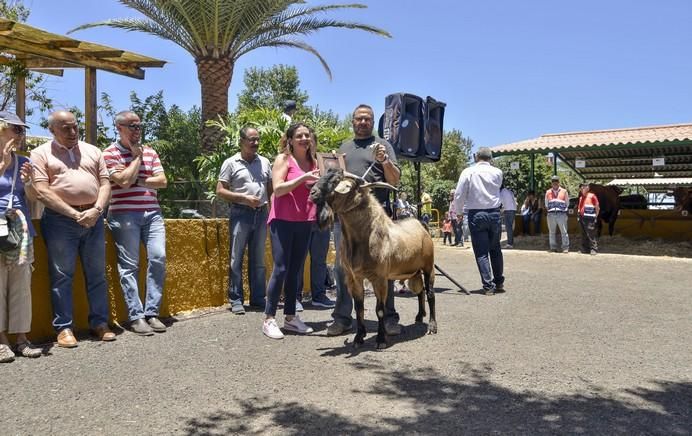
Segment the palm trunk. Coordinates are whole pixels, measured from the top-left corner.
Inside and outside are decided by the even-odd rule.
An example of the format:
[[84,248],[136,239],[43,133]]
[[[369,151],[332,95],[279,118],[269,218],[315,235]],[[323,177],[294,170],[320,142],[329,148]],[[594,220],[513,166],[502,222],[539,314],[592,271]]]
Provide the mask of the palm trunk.
[[198,75],[201,86],[202,108],[202,119],[201,144],[203,152],[211,152],[217,149],[220,144],[224,139],[224,133],[218,128],[206,125],[206,120],[218,120],[218,116],[225,117],[228,113],[228,96],[233,70],[233,64],[229,58],[204,58],[206,59],[196,59]]

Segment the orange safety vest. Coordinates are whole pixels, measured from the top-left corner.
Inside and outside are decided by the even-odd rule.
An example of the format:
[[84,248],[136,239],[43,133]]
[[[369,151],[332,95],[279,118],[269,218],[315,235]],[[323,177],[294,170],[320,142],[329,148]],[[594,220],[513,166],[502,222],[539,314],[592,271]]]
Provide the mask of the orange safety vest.
[[567,192],[565,188],[559,188],[557,195],[552,188],[547,191],[546,197],[548,201],[546,206],[549,213],[554,212],[567,212],[568,203]]
[[588,192],[585,196],[581,196],[578,207],[579,215],[585,217],[592,218],[596,218],[596,206],[599,204],[598,199],[594,193]]

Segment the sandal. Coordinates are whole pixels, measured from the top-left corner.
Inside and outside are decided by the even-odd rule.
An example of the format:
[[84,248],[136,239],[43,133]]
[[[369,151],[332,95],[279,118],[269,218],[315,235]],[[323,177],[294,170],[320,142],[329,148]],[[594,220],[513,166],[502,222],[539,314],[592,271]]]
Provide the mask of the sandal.
[[6,363],[14,361],[15,355],[14,353],[9,346],[4,344],[0,344],[0,363]]
[[27,341],[20,343],[16,344],[16,352],[24,357],[31,358],[36,358],[42,356],[42,350],[39,348],[34,348],[32,342]]

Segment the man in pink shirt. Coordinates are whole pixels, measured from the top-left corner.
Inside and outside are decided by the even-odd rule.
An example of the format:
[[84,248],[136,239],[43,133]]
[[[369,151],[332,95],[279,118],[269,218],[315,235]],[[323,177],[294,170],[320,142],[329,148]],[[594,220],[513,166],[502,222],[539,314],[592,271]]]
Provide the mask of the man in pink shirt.
[[52,303],[54,315],[53,325],[58,334],[58,346],[72,348],[78,346],[72,330],[72,287],[77,255],[79,255],[84,273],[89,304],[89,324],[94,334],[102,341],[114,341],[116,336],[108,328],[109,307],[105,274],[105,250],[103,209],[108,203],[111,191],[105,164],[101,151],[96,147],[79,140],[78,124],[73,114],[67,111],[56,111],[48,117],[49,129],[54,139],[34,149],[31,154],[34,170],[34,186],[39,199],[46,207],[41,222],[42,235],[47,247]]

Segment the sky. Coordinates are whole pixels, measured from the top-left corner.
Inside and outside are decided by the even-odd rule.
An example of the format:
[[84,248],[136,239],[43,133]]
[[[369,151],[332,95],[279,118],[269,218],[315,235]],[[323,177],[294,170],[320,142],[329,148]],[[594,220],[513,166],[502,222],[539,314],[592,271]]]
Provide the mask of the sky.
[[[379,26],[393,35],[390,39],[359,31],[329,29],[303,38],[323,55],[334,72],[331,81],[314,55],[299,50],[262,48],[239,59],[231,82],[229,110],[235,109],[245,68],[283,64],[296,66],[304,89],[310,97],[308,104],[346,116],[360,102],[374,106],[377,117],[383,111],[385,95],[398,92],[429,96],[446,103],[444,130],[458,129],[478,146],[493,146],[533,138],[547,133],[632,127],[692,122],[692,26],[692,0],[586,0],[574,1],[536,0],[360,0],[369,8],[331,13],[334,18]],[[130,33],[104,27],[77,32],[69,36],[167,60],[164,69],[147,69],[145,81],[99,71],[98,92],[109,92],[117,109],[126,109],[132,89],[144,98],[163,89],[166,105],[176,104],[184,109],[200,104],[200,92],[193,58],[177,45],[147,34]],[[112,18],[138,16],[114,0],[24,0],[32,11],[27,23],[54,33],[64,33],[81,24]],[[84,105],[83,70],[66,70],[64,77],[48,79],[49,94],[59,106]],[[309,4],[332,4],[336,1],[310,1]],[[40,116],[30,121],[38,124]]]

